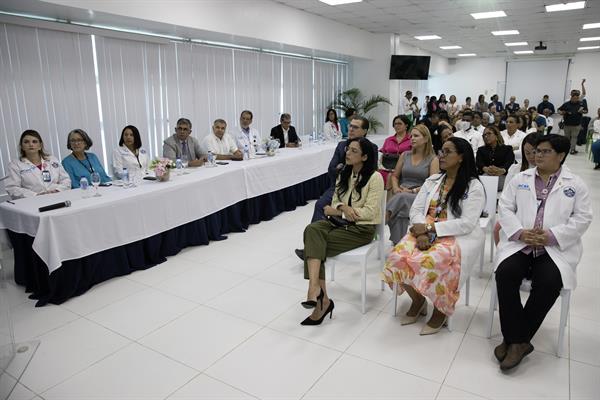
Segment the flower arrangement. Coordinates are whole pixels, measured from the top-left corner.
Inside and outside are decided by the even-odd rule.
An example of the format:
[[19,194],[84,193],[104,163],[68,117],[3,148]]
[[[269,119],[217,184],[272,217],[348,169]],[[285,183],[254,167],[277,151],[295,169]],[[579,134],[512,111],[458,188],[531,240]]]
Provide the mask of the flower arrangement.
[[167,158],[158,158],[151,161],[149,168],[154,170],[156,177],[161,181],[165,181],[169,179],[170,172],[169,170],[175,168],[175,163],[171,160]]
[[272,156],[274,156],[277,149],[279,149],[280,145],[280,141],[277,139],[271,139],[266,141],[267,153],[267,155]]

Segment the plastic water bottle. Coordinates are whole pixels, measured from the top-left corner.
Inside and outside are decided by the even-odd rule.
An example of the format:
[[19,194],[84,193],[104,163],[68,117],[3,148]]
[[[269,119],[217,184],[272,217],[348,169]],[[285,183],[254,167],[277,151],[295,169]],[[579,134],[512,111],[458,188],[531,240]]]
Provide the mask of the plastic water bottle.
[[82,192],[82,198],[88,198],[90,195],[89,187],[89,183],[86,177],[82,177],[80,180],[80,188]]
[[128,169],[125,166],[122,170],[121,177],[121,179],[123,183],[123,187],[126,188],[130,186],[129,173]]
[[176,161],[176,169],[177,175],[181,175],[181,174],[183,171],[183,164],[181,159],[179,158],[177,158]]
[[249,158],[249,148],[248,144],[244,144],[243,158],[244,160],[248,160]]
[[209,151],[208,154],[208,158],[207,156],[209,166],[211,167],[216,166],[215,162],[215,158],[213,153],[211,152],[213,151]]

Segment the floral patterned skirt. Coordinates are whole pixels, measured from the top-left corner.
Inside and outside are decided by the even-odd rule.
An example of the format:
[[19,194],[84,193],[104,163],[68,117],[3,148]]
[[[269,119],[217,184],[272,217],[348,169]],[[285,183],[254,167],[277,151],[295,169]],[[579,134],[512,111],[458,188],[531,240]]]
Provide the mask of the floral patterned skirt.
[[386,260],[383,272],[383,278],[391,288],[396,281],[398,285],[398,295],[404,291],[400,284],[410,285],[418,292],[429,299],[438,310],[448,316],[453,314],[455,305],[459,298],[459,287],[461,256],[460,248],[454,237],[447,237],[437,238],[430,249],[423,251],[419,250],[416,245],[416,239],[409,232],[392,250]]

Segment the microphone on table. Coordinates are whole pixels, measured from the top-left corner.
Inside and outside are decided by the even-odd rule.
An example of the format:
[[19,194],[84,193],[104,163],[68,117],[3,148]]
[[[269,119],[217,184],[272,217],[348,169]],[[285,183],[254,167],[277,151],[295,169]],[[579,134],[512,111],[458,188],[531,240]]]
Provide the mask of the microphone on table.
[[43,212],[53,210],[71,206],[71,201],[67,200],[66,201],[50,205],[42,207],[39,208],[39,212]]
[[338,174],[338,176],[343,169],[344,169],[345,165],[344,163],[339,163],[336,167],[336,174]]

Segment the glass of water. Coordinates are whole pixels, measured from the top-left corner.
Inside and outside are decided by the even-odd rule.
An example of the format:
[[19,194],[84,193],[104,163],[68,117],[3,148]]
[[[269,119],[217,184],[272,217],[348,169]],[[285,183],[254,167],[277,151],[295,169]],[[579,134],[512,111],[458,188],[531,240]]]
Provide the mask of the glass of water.
[[101,195],[98,191],[98,186],[99,186],[101,182],[101,178],[99,173],[97,172],[93,172],[91,175],[91,182],[95,189],[95,193],[93,197],[100,197]]
[[181,157],[181,159],[182,165],[184,169],[188,167],[189,161],[188,156],[186,154],[182,154]]

